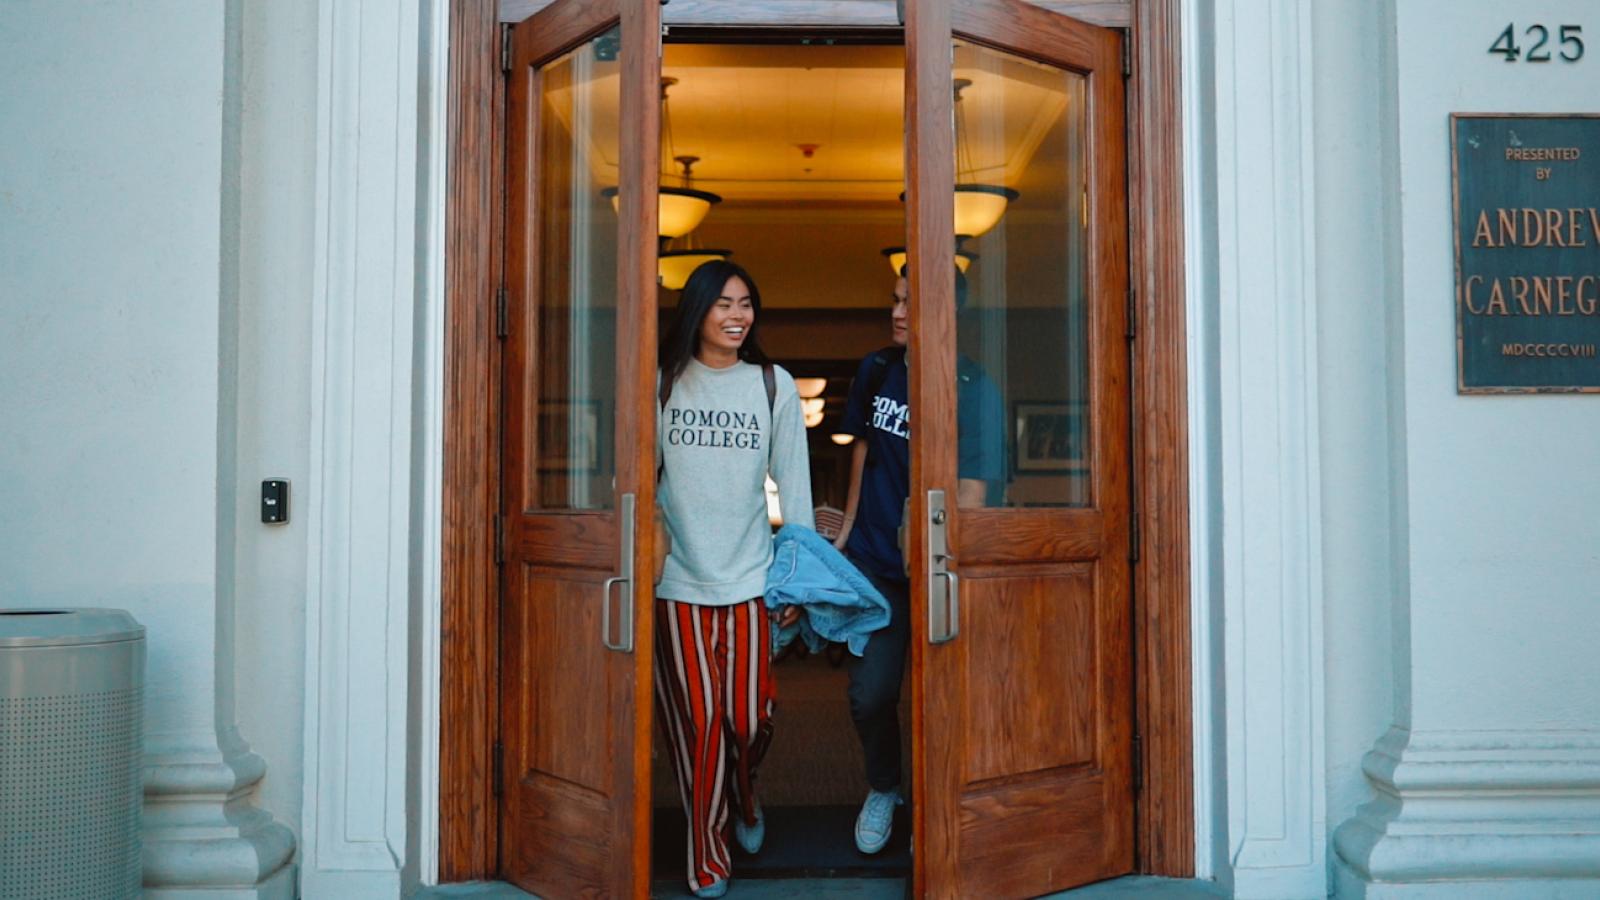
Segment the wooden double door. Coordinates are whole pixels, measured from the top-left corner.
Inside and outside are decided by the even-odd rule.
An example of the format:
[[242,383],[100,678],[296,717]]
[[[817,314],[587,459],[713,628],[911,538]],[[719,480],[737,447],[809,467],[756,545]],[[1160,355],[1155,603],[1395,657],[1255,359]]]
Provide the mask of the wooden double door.
[[[1131,604],[1126,200],[1122,36],[1016,0],[905,3],[905,201],[911,306],[909,369],[912,461],[906,549],[912,588],[911,720],[914,892],[918,897],[1033,896],[1125,873],[1134,868],[1133,685]],[[661,49],[659,0],[557,0],[511,31],[506,106],[505,238],[506,330],[502,372],[500,737],[504,754],[499,846],[503,877],[544,897],[647,895],[649,886],[654,441]],[[957,279],[957,251],[977,260]]]

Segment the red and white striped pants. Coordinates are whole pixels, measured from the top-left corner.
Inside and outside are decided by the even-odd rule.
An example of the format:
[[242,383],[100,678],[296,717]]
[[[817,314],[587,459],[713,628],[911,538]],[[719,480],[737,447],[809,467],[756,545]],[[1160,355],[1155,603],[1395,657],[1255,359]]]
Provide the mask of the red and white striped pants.
[[660,599],[656,600],[655,697],[688,824],[688,881],[693,890],[731,876],[728,830],[730,801],[736,803],[747,822],[753,822],[752,776],[771,741],[775,686],[770,672],[768,614],[759,598],[730,606],[706,606]]

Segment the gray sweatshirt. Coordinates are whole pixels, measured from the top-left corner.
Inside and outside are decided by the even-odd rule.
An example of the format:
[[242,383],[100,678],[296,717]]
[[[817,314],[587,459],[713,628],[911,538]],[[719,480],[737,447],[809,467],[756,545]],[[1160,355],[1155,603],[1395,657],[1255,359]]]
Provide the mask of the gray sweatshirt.
[[770,414],[761,366],[742,362],[717,370],[692,359],[673,386],[668,404],[657,412],[657,458],[663,469],[658,496],[673,543],[656,593],[659,598],[710,606],[727,606],[762,596],[773,550],[764,487],[768,473],[777,485],[784,523],[814,528],[807,441],[800,400],[791,374],[775,366],[776,398]]

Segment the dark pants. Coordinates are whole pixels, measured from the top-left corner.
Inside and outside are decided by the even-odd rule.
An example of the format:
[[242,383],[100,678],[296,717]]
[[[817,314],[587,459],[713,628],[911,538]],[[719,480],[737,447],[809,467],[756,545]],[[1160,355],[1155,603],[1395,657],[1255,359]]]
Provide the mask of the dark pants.
[[900,744],[901,740],[898,706],[909,640],[909,586],[905,581],[888,579],[867,573],[873,584],[889,601],[891,616],[889,624],[871,636],[860,659],[851,656],[849,692],[850,711],[863,746],[867,779],[873,790],[887,791],[900,786],[902,777]]

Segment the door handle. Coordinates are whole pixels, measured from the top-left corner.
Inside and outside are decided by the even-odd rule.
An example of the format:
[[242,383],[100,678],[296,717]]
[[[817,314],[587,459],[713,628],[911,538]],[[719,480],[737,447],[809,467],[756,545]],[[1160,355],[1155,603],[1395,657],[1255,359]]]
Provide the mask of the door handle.
[[[606,578],[602,586],[602,642],[607,649],[630,654],[634,648],[634,600],[633,595],[636,509],[635,494],[625,493],[619,499],[618,520],[620,556],[618,575]],[[616,640],[612,640],[611,613],[614,587],[625,584],[627,588],[622,594],[620,606],[620,633]]]
[[947,643],[959,635],[959,576],[948,567],[955,560],[948,552],[947,528],[949,523],[944,490],[929,490],[927,510],[928,518],[926,534],[928,600],[928,641],[933,644]]
[[[941,643],[951,641],[959,635],[959,577],[955,572],[944,570],[934,574],[943,577],[946,581],[946,590],[945,595],[947,599],[946,617],[946,630],[939,639],[932,639],[932,631],[930,627],[930,642],[935,643]],[[945,557],[946,562],[951,558]]]

